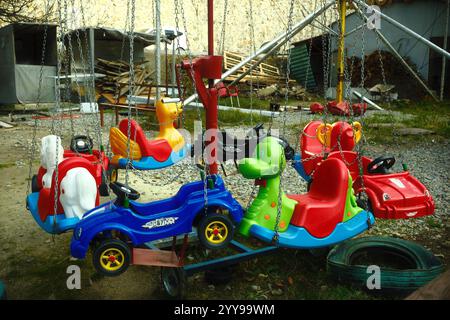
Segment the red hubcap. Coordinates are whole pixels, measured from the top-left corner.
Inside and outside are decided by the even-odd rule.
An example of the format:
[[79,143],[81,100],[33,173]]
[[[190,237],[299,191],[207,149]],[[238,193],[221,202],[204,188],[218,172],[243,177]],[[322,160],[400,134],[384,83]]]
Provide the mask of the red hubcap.
[[219,231],[216,227],[213,231],[213,234],[216,235],[220,232]]
[[116,258],[114,257],[116,256],[110,255],[108,259],[110,262],[115,262]]

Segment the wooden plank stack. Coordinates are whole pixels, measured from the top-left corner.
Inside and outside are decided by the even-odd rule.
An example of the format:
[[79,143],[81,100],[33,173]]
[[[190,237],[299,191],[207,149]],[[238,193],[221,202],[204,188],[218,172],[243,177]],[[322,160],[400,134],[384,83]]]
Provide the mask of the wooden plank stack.
[[[118,95],[118,98],[125,97],[129,92],[129,86],[130,74],[129,70],[130,66],[128,62],[117,60],[113,61],[97,58],[95,69],[95,72],[104,74],[107,76],[96,79],[96,88],[97,94],[104,95]],[[148,95],[148,86],[150,83],[153,72],[148,72],[145,68],[146,61],[138,62],[134,64],[135,81],[136,87],[133,95]],[[140,86],[137,84],[147,84],[147,86]]]
[[[253,81],[254,83],[258,83],[263,86],[271,85],[277,83],[284,82],[285,78],[281,76],[279,68],[265,63],[261,63],[253,70],[249,74],[242,78],[239,82],[247,82]],[[224,67],[225,71],[229,70],[246,58],[244,56],[234,52],[224,51]],[[236,73],[227,77],[226,81],[232,81],[236,79],[250,68],[254,64],[258,61],[255,59],[249,62],[241,67]]]

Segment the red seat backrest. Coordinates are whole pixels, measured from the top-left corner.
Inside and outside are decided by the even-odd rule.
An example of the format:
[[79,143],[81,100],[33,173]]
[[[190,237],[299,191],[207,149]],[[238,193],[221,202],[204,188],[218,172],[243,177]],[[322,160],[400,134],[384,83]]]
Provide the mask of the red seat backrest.
[[325,200],[330,199],[344,199],[344,203],[348,187],[348,171],[343,161],[333,158],[329,158],[319,164],[314,176],[309,193],[309,196],[313,198]]
[[[338,152],[340,151],[330,152],[328,159],[333,158],[338,159],[343,161],[347,167],[354,182],[355,182],[360,174],[359,166],[360,166],[359,162],[357,158],[357,152],[351,151],[346,151]],[[367,174],[367,167],[371,160],[370,158],[366,157],[362,157],[362,163],[361,163],[363,170],[363,175]]]
[[332,151],[336,151],[340,150],[339,148],[338,141],[340,142],[341,149],[342,151],[352,151],[355,145],[354,134],[352,126],[348,122],[339,121],[333,125],[331,132],[330,139],[330,148]]
[[[57,197],[58,201],[57,206],[57,214],[63,213],[63,209],[60,203],[59,198],[60,186],[61,182],[69,170],[77,167],[81,167],[87,169],[95,179],[96,175],[96,167],[89,161],[81,157],[72,157],[64,160],[58,166],[58,181],[57,190],[58,194]],[[55,199],[55,188],[56,172],[54,172],[52,178],[52,184],[50,188],[41,189],[39,196],[38,205],[40,217],[43,222],[45,221],[48,215],[54,215]],[[99,195],[97,191],[96,205],[100,204],[99,203]]]
[[[131,140],[134,140],[139,146],[140,147],[142,156],[147,156],[151,155],[151,151],[149,147],[147,138],[144,131],[140,126],[135,120],[131,120],[130,131],[130,136]],[[128,136],[128,119],[123,119],[119,124],[119,129],[124,135]]]

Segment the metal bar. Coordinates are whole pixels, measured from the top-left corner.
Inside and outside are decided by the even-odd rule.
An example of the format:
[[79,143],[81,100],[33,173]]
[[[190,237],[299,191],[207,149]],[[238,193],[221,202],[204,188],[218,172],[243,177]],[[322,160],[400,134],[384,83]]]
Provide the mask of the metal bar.
[[360,99],[367,103],[376,109],[381,110],[385,110],[379,106],[369,99],[358,92],[353,90],[352,91],[353,95],[354,95]]
[[353,29],[345,34],[345,37],[347,37],[352,34],[356,32],[367,25],[363,24]]
[[155,53],[155,63],[156,83],[157,85],[156,89],[156,93],[155,106],[156,108],[156,101],[160,100],[160,95],[161,75],[161,50],[160,46],[161,34],[160,8],[160,0],[155,0],[155,9],[156,33],[155,44],[156,48]]
[[415,32],[402,24],[398,22],[394,19],[388,16],[380,11],[375,9],[364,2],[360,0],[354,0],[354,2],[365,7],[366,9],[369,8],[375,13],[378,14],[387,21],[398,28],[402,30],[406,33],[427,45],[428,46],[432,49],[444,56],[448,59],[450,59],[450,52],[448,52]]
[[[238,82],[248,74],[250,73],[274,52],[277,50],[293,37],[304,28],[309,24],[318,16],[322,13],[330,6],[335,3],[333,0],[332,2],[317,10],[309,15],[303,20],[301,22],[294,26],[290,33],[286,33],[284,39],[280,42],[276,43],[270,47],[268,51],[266,52],[254,63],[243,73],[238,77],[232,81],[233,82],[229,85],[233,85]],[[231,69],[223,74],[221,81],[227,77],[230,73],[236,66]],[[236,71],[240,69],[239,67]]]
[[186,276],[188,277],[200,272],[213,269],[227,266],[235,264],[249,260],[261,255],[270,253],[277,250],[278,248],[274,246],[267,247],[233,255],[215,259],[194,264],[187,265],[183,267]]
[[346,18],[346,4],[347,4],[346,0],[339,0],[338,4],[340,27],[339,38],[338,43],[339,43],[338,47],[337,64],[337,78],[336,95],[336,99],[338,103],[343,101],[344,91],[344,75],[345,61],[344,63],[345,55],[345,40]]
[[[274,39],[264,45],[255,52],[226,72],[222,75],[221,79],[215,81],[216,84],[223,81],[229,76],[235,73],[243,66],[247,64],[261,54],[265,54],[264,57],[260,58],[258,62],[251,66],[246,72],[244,76],[249,73],[258,65],[262,62],[274,51],[292,38],[296,34],[300,31],[313,20],[322,13],[334,4],[336,0],[330,0],[329,2],[306,17],[295,25],[293,27],[290,33],[287,31],[280,34]],[[197,95],[194,94],[184,100],[184,106],[190,103],[196,99]]]
[[[217,131],[218,127],[218,99],[217,92],[214,92],[214,79],[208,79],[209,95],[210,99],[208,107],[205,106],[205,116],[206,128],[207,130],[211,129],[215,130],[214,133],[209,142],[206,142],[206,145],[211,147],[211,156],[215,157],[217,150],[217,138],[215,135]],[[207,6],[208,16],[208,55],[213,57],[214,53],[214,0],[208,0]],[[208,172],[211,174],[218,174],[218,164],[214,161],[208,165]]]
[[253,250],[253,249],[250,248],[241,243],[238,242],[234,240],[233,239],[230,243],[230,246],[241,252],[249,252]]
[[[388,40],[378,29],[374,28],[373,30],[387,47],[388,47],[394,56],[403,64],[406,69],[417,81],[427,92],[434,100],[438,101],[438,100],[436,96],[432,91],[423,81],[420,77],[403,58],[400,54],[393,46]],[[355,6],[355,8],[359,14],[361,18],[365,21],[369,20],[358,6]]]
[[[218,105],[218,110],[231,111],[237,111],[248,114],[259,114],[263,116],[273,117],[275,118],[279,116],[280,112],[275,111],[261,110],[248,109],[244,108],[239,108],[220,105]],[[192,102],[190,103],[185,105],[185,109],[186,108],[190,107],[203,108],[203,103]]]
[[[175,46],[175,42],[176,38],[175,37],[172,41],[172,75],[171,79],[172,85],[172,92],[171,97],[174,98],[176,97],[175,92],[175,88],[177,87],[176,78],[176,65]],[[174,31],[176,32],[178,36],[178,30]],[[177,94],[181,95],[181,91]]]
[[[443,58],[442,61],[441,83],[440,90],[440,100],[443,101],[444,97],[445,82],[446,74],[446,59]],[[443,49],[447,50],[448,35],[450,10],[450,0],[447,0],[447,6],[446,23],[445,27]]]

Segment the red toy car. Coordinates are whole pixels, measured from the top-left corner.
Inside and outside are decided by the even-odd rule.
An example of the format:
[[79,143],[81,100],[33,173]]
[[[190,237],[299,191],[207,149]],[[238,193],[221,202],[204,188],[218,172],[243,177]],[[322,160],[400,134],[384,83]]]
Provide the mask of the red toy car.
[[[313,179],[315,170],[325,158],[335,158],[343,160],[349,170],[354,182],[353,187],[355,194],[360,195],[364,190],[368,196],[367,203],[360,203],[360,206],[364,206],[378,218],[393,219],[400,219],[415,218],[433,214],[435,206],[433,198],[425,186],[407,171],[396,173],[388,172],[395,162],[395,157],[380,157],[373,160],[363,156],[360,161],[356,152],[352,151],[352,144],[341,140],[341,148],[337,150],[333,147],[324,146],[316,137],[317,131],[322,122],[318,121],[312,121],[305,127],[304,132],[301,136],[301,156],[297,155],[294,167],[301,176],[307,181]],[[348,134],[342,134],[340,139],[348,139]],[[361,178],[359,162],[364,173]],[[331,132],[331,143],[333,143],[333,132]]]

